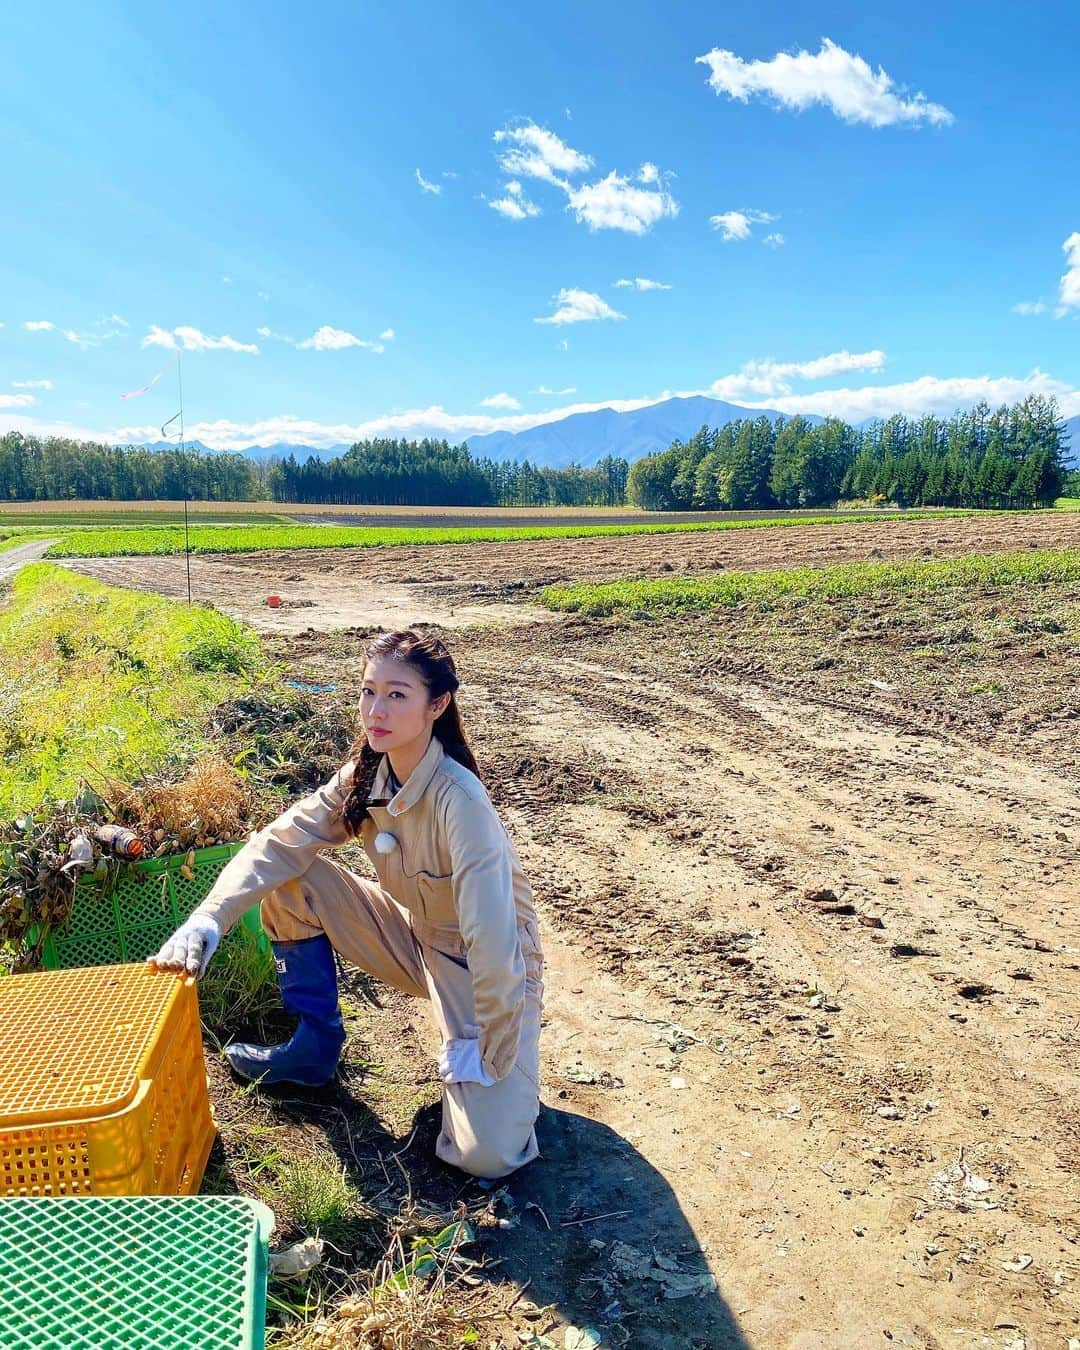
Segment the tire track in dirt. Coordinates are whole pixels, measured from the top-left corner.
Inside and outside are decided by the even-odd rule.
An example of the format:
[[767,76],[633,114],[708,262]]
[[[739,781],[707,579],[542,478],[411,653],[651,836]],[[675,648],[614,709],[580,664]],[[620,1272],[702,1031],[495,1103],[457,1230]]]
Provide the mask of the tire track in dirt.
[[[770,1112],[770,1093],[786,1090],[813,1104],[814,1118],[834,1143],[832,1172],[888,1210],[886,1245],[901,1238],[918,1210],[905,1200],[964,1145],[1007,1196],[998,1220],[1046,1255],[1058,1240],[1065,1169],[1080,1161],[1080,1144],[1069,1104],[1069,1061],[1074,1062],[1075,967],[1066,901],[1069,865],[1063,854],[1048,871],[1040,855],[1047,841],[1078,824],[1074,788],[1045,769],[1022,765],[914,727],[905,712],[860,706],[856,700],[808,698],[804,689],[748,680],[693,697],[605,662],[553,658],[547,650],[541,697],[532,672],[497,659],[487,679],[483,652],[469,652],[470,669],[501,728],[529,699],[530,719],[514,737],[545,752],[548,778],[572,748],[576,771],[553,802],[549,787],[504,798],[547,915],[583,958],[699,1027],[705,1018],[735,1054],[758,1067],[748,1110]],[[967,1295],[998,1287],[1002,1278],[977,1241],[964,1265],[981,1280]],[[815,1242],[822,1244],[838,1219],[834,1204],[816,1197]],[[573,803],[588,764],[601,765],[601,792]],[[503,786],[498,747],[483,746],[497,799]],[[935,1212],[938,1228],[960,1247],[965,1224]],[[723,1092],[709,1098],[709,1110],[728,1120],[732,1105]],[[1008,975],[1010,945],[1034,979]],[[814,1008],[808,982],[827,992]],[[825,902],[806,898],[813,890],[834,892]],[[804,1168],[807,1155],[795,1153],[786,1165]],[[1047,1291],[1044,1313],[1053,1323],[1053,1296]],[[897,811],[896,787],[910,797]]]

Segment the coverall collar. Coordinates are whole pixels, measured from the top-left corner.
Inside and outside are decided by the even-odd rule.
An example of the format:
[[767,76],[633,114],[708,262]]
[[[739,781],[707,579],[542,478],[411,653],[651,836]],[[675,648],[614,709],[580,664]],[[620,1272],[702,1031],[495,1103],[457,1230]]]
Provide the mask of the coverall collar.
[[[441,740],[433,734],[427,750],[404,784],[391,799],[385,809],[393,817],[399,816],[419,801],[430,784],[444,756],[444,751]],[[371,796],[376,799],[386,794],[390,768],[389,757],[384,754],[372,787]]]

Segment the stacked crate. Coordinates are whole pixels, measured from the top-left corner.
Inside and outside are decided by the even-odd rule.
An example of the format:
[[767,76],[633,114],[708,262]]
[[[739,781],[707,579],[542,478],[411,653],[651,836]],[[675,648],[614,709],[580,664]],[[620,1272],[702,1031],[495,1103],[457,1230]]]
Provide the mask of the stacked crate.
[[[274,1218],[266,1206],[240,1196],[196,1196],[214,1138],[194,980],[153,970],[143,963],[203,898],[236,845],[126,867],[106,886],[80,881],[69,927],[44,938],[42,972],[0,978],[0,1348],[9,1350],[263,1350],[267,1249]],[[269,962],[269,946],[253,910],[231,942],[248,942]]]
[[7,1350],[263,1350],[267,1248],[274,1215],[261,1203],[237,1196],[176,1197],[136,1196],[105,1199],[9,1200],[0,1202],[0,1344]]
[[0,1194],[7,1196],[190,1194],[198,1189],[214,1135],[208,1097],[194,982],[132,964],[35,973],[0,979]]

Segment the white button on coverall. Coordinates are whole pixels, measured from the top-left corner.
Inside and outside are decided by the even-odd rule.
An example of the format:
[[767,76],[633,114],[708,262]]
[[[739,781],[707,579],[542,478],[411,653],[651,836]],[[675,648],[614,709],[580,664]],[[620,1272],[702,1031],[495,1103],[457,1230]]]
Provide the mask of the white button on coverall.
[[[481,1058],[494,1086],[466,1083],[444,1085],[442,1127],[435,1151],[441,1159],[477,1176],[501,1177],[537,1156],[534,1122],[538,1113],[539,1047],[543,965],[532,894],[515,850],[480,780],[444,752],[435,736],[423,758],[386,807],[373,806],[361,827],[362,843],[378,874],[377,885],[320,854],[349,840],[342,809],[350,788],[353,764],[346,764],[330,781],[255,835],[224,869],[196,912],[213,916],[225,933],[251,904],[260,899],[264,929],[273,941],[292,942],[325,933],[342,958],[403,992],[430,999],[440,1036],[445,1040],[479,1034]],[[385,797],[390,767],[385,756],[373,783],[372,798]],[[390,832],[398,842],[389,854],[374,850],[378,832]]]

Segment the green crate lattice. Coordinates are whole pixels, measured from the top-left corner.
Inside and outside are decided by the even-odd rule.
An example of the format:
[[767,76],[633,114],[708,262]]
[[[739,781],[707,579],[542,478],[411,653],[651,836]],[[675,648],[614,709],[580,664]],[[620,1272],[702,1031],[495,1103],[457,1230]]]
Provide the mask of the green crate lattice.
[[[42,949],[42,963],[45,969],[54,969],[141,961],[152,955],[207,894],[226,862],[244,846],[241,842],[195,850],[192,881],[179,873],[188,855],[180,854],[140,862],[121,869],[111,889],[87,877],[77,882],[70,924],[46,936]],[[241,926],[226,938],[223,948],[245,936],[266,953],[270,949],[259,920],[257,906],[245,913]]]
[[11,1198],[0,1202],[0,1344],[7,1350],[264,1350],[268,1242],[275,1218],[263,1203],[238,1196],[173,1197],[135,1196],[40,1199]]

